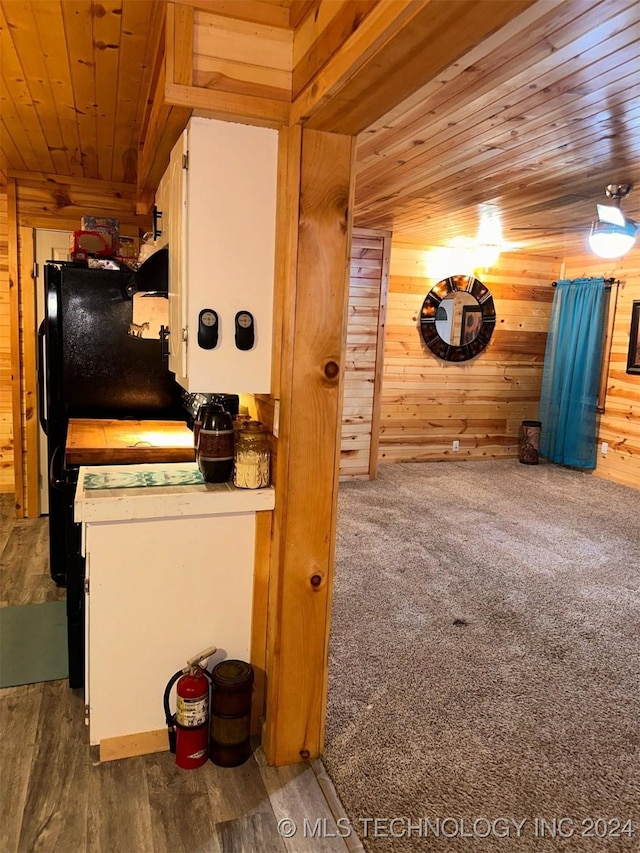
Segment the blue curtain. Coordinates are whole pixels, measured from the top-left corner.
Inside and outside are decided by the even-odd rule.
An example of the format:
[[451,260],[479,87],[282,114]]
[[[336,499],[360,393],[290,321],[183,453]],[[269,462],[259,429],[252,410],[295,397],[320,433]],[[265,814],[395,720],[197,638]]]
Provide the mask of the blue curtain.
[[603,277],[559,281],[555,292],[546,347],[539,412],[541,424],[540,453],[554,462],[580,468],[593,469],[596,465],[596,412],[601,363],[605,285]]

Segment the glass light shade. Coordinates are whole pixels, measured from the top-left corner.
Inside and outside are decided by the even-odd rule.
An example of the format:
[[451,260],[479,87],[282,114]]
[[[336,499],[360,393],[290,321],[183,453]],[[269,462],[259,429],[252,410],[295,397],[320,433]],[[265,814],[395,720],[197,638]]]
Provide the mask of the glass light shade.
[[604,222],[622,226],[626,224],[625,216],[620,208],[616,206],[597,204],[598,219],[600,222]]
[[596,255],[603,258],[618,258],[627,253],[635,244],[637,227],[634,223],[627,220],[623,226],[610,223],[597,221],[593,222],[589,239],[589,246]]

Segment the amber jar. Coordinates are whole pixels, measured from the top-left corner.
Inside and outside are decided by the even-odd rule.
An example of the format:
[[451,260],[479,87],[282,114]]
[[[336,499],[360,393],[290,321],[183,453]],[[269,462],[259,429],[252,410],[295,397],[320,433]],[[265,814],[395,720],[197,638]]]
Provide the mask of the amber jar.
[[234,471],[234,483],[235,487],[255,489],[268,486],[270,481],[270,449],[268,437],[261,423],[256,421],[249,421],[236,431]]
[[245,762],[251,753],[250,738],[251,703],[254,672],[250,664],[239,660],[226,660],[217,665],[212,672],[212,694],[210,724],[210,757],[212,762],[220,766],[229,767],[237,766]]
[[200,406],[199,417],[201,423],[197,438],[196,456],[199,468],[206,482],[216,483],[228,481],[232,476],[234,460],[234,436],[233,423],[230,415],[220,403]]

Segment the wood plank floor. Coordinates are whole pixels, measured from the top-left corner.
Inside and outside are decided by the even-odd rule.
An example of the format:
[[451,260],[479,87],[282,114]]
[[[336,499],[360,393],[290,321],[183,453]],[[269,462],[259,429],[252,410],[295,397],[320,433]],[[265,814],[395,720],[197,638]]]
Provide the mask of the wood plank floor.
[[15,500],[13,494],[4,493],[0,493],[0,556],[3,550],[15,523]]
[[[93,760],[84,721],[83,690],[69,690],[66,680],[0,689],[0,852],[55,851],[59,853],[196,853],[333,853],[363,850],[357,838],[341,839],[335,821],[344,815],[334,791],[328,790],[325,799],[326,780],[313,771],[323,765],[305,763],[282,768],[269,767],[260,748],[239,768],[219,768],[210,762],[196,771],[180,771],[169,752],[101,764]],[[64,599],[64,593],[48,577],[47,519],[14,522],[0,558],[1,604],[5,606]],[[298,831],[289,839],[279,834],[277,825],[284,817],[295,822]],[[320,826],[325,837],[311,834],[310,828]]]
[[65,600],[65,589],[58,587],[51,579],[49,571],[48,521],[46,517],[41,518],[17,520],[13,523],[11,531],[0,557],[0,606],[15,606]]

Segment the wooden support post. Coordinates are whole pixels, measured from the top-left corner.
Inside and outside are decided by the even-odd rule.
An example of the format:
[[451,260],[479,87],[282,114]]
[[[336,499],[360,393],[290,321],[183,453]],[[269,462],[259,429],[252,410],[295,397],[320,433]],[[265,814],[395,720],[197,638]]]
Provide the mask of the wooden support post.
[[271,540],[272,511],[256,512],[256,535],[254,573],[251,644],[250,662],[254,670],[254,682],[252,700],[251,731],[252,735],[259,735],[264,719],[266,650],[268,599]]
[[193,82],[194,22],[194,11],[192,7],[170,2],[167,6],[165,59],[166,63],[166,80],[168,84],[175,83],[175,84],[191,86]]
[[183,106],[172,106],[167,99],[167,92],[177,85],[190,85],[193,77],[193,8],[170,2],[166,6],[166,16],[164,26],[164,45],[158,44],[159,57],[154,58],[157,69],[156,77],[152,80],[148,100],[151,106],[143,123],[143,134],[139,150],[138,167],[138,213],[147,213],[151,211],[156,189],[164,172],[168,165],[171,151],[184,129],[191,115],[192,108]]
[[379,232],[383,239],[383,249],[382,268],[376,340],[376,347],[371,432],[371,441],[369,459],[369,479],[374,480],[377,476],[381,411],[385,335],[389,280],[391,247],[392,236],[390,232]]
[[280,360],[280,421],[277,463],[277,483],[270,579],[267,642],[267,704],[263,744],[269,763],[281,765],[319,756],[323,748],[326,706],[327,666],[341,423],[343,359],[345,339],[353,179],[354,138],[293,127],[282,131],[281,155],[286,159],[279,170],[281,204],[279,210],[277,255],[278,285],[285,288],[279,303],[284,311]]
[[34,233],[32,228],[22,226],[19,230],[19,263],[20,299],[22,310],[22,336],[23,364],[22,381],[25,461],[23,475],[25,479],[24,490],[24,517],[37,518],[39,514],[39,432],[37,390],[37,304],[35,282],[33,276],[35,255],[34,248]]
[[7,184],[8,246],[10,329],[10,352],[12,407],[13,453],[16,517],[22,518],[24,513],[24,481],[22,443],[22,416],[20,330],[20,307],[17,208],[17,195],[15,179],[9,178]]

